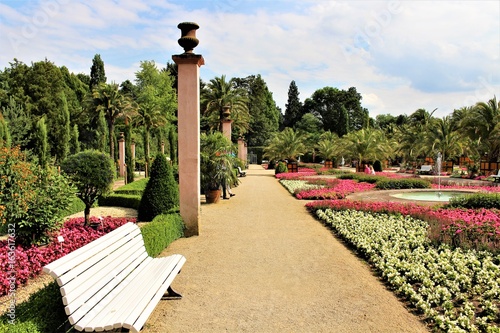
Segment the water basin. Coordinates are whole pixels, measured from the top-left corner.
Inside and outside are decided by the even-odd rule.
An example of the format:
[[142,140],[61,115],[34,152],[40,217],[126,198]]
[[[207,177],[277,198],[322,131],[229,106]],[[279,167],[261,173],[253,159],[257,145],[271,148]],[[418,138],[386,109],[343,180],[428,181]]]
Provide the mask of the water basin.
[[468,194],[472,194],[470,192],[458,191],[416,191],[412,192],[406,192],[400,193],[390,194],[390,196],[395,198],[408,200],[425,201],[448,202],[451,198]]

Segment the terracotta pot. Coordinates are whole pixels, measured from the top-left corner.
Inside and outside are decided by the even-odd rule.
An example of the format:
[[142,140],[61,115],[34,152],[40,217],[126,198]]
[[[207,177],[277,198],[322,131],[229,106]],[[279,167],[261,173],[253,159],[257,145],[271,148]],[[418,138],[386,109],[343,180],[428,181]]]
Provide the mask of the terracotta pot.
[[205,192],[206,202],[207,203],[217,203],[220,199],[221,194],[221,190],[209,190]]

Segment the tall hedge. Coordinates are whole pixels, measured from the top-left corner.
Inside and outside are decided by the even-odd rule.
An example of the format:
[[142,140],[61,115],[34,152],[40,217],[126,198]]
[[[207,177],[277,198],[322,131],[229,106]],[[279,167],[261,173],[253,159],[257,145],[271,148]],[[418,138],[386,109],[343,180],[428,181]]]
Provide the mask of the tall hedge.
[[166,158],[163,154],[159,153],[152,164],[150,178],[142,196],[138,211],[138,221],[151,221],[156,216],[162,214],[167,213],[179,205],[179,190],[178,185],[174,178],[172,166],[167,162]]

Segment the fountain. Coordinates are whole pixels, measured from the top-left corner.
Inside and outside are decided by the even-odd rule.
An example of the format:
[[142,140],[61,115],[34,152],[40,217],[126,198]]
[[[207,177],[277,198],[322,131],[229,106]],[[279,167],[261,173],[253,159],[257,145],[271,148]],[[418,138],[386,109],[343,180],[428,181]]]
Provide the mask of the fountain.
[[438,198],[440,198],[442,194],[440,191],[441,190],[440,187],[441,169],[441,167],[442,157],[441,152],[438,152],[436,160],[436,165],[438,176],[438,195],[437,193]]

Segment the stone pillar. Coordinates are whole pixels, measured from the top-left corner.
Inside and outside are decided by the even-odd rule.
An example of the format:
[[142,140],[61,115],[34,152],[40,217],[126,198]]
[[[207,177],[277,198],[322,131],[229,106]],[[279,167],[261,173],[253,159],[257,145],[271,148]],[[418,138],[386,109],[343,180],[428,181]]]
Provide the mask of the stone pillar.
[[245,154],[245,143],[243,139],[244,138],[240,138],[242,137],[238,138],[238,158],[246,163]]
[[120,132],[120,137],[118,141],[119,151],[119,173],[120,177],[124,177],[125,175],[125,144],[124,133],[122,132]]
[[164,150],[165,146],[165,144],[162,140],[161,145],[161,150],[162,154],[165,154]]
[[244,160],[247,165],[248,165],[248,149],[246,141],[244,144]]
[[180,213],[186,226],[185,237],[199,235],[200,201],[200,107],[199,67],[205,63],[202,56],[193,53],[193,49],[199,44],[196,35],[196,31],[199,27],[196,23],[185,22],[178,25],[182,32],[181,38],[177,42],[186,50],[183,54],[171,56],[173,60],[178,66],[178,144],[179,166],[179,179]]
[[226,138],[228,138],[229,141],[231,141],[232,127],[231,128],[232,120],[228,119],[224,119],[221,121],[222,125],[222,132]]

